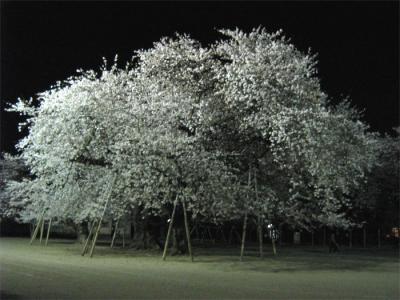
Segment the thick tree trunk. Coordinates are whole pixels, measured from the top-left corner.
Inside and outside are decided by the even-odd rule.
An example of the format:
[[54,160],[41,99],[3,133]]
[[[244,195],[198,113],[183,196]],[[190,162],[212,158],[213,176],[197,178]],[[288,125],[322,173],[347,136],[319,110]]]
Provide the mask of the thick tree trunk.
[[86,241],[88,234],[88,224],[85,220],[84,222],[77,224],[76,225],[76,229],[77,241],[81,244],[82,244]]
[[147,217],[143,218],[138,210],[135,210],[132,215],[132,219],[131,219],[134,229],[134,233],[129,246],[130,248],[141,249],[162,249],[163,245],[160,240],[161,234],[162,220],[158,217]]

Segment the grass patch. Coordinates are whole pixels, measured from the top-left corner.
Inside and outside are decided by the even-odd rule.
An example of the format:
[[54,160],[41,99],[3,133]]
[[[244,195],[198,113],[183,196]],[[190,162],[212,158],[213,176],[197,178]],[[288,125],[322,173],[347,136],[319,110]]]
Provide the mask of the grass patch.
[[275,258],[268,251],[264,259],[257,258],[255,249],[250,249],[243,263],[239,261],[238,248],[195,248],[195,262],[191,263],[186,256],[169,256],[164,263],[161,258],[161,251],[137,251],[125,249],[110,249],[106,244],[96,248],[95,255],[92,259],[80,256],[81,246],[70,241],[50,241],[47,247],[36,244],[30,247],[28,239],[0,238],[0,279],[1,299],[190,299],[399,299],[399,263],[397,254],[392,250],[363,250],[343,251],[338,254],[328,254],[326,249],[314,248],[281,248]]

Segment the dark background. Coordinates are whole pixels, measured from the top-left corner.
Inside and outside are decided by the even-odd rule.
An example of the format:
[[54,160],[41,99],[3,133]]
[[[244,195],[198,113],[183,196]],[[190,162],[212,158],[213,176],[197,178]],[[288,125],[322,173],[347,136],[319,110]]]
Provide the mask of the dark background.
[[47,89],[56,82],[75,74],[76,69],[99,69],[104,55],[110,62],[117,53],[121,62],[128,61],[136,49],[149,47],[163,36],[172,36],[174,32],[187,33],[205,44],[221,38],[214,28],[240,28],[247,31],[260,25],[273,32],[281,28],[299,49],[306,51],[311,48],[313,53],[318,53],[318,69],[323,89],[336,101],[348,95],[356,107],[365,110],[365,119],[374,131],[387,132],[399,124],[399,2],[249,2],[50,2],[7,2],[1,1],[1,151],[14,152],[15,142],[27,132],[17,133],[18,118],[16,114],[4,112],[5,103],[16,101],[17,97],[28,98]]

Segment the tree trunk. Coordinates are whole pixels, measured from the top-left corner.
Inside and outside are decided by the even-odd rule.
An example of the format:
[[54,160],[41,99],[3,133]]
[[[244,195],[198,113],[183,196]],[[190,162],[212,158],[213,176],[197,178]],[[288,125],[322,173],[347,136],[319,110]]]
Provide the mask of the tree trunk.
[[272,244],[273,254],[276,255],[276,247],[275,238],[272,238]]
[[141,249],[162,249],[163,246],[160,240],[162,222],[162,219],[158,217],[151,217],[147,216],[143,218],[139,210],[135,210],[133,214],[131,219],[134,229],[134,233],[129,246],[130,248]]
[[77,240],[80,244],[82,244],[86,241],[88,234],[88,223],[85,221],[82,222],[76,225],[75,228],[76,228]]

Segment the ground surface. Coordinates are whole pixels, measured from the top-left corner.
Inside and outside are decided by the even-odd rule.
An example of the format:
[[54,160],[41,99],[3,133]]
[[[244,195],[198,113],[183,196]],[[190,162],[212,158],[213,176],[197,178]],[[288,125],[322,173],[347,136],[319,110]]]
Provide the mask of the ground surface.
[[376,252],[375,250],[357,251],[344,251],[339,254],[327,254],[326,249],[296,248],[283,248],[275,259],[267,251],[264,260],[253,257],[246,257],[244,262],[238,262],[237,249],[196,249],[197,255],[193,264],[185,257],[168,257],[167,261],[163,262],[159,253],[140,252],[120,249],[111,250],[105,246],[96,248],[96,253],[92,259],[80,256],[81,246],[67,241],[51,241],[47,247],[36,244],[30,247],[27,239],[0,238],[0,279],[1,299],[141,299],[145,298],[160,299],[256,299],[399,299],[399,262],[395,251],[389,250]]

